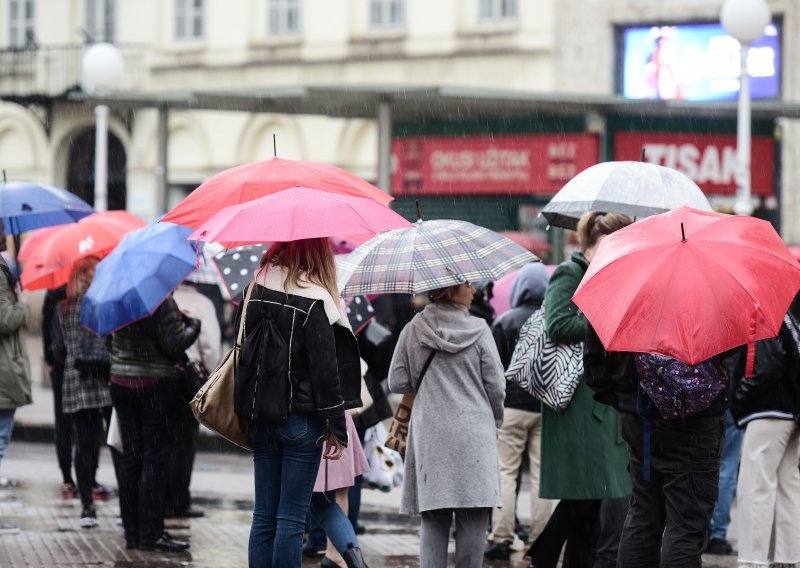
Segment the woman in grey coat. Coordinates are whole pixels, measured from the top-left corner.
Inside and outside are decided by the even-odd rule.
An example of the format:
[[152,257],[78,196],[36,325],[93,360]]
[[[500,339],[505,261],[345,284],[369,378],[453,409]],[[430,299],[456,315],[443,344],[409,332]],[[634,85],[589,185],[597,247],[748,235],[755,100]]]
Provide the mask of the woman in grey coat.
[[[482,567],[485,532],[490,508],[500,506],[497,431],[502,422],[505,385],[502,365],[489,328],[483,320],[469,315],[468,310],[476,289],[467,283],[429,292],[431,303],[406,326],[400,335],[389,373],[389,387],[395,393],[416,393],[408,434],[404,485],[401,512],[408,514],[421,514],[421,568],[446,567],[449,533],[454,515],[456,522],[456,567]],[[435,352],[427,371],[420,381],[422,369],[431,352]]]

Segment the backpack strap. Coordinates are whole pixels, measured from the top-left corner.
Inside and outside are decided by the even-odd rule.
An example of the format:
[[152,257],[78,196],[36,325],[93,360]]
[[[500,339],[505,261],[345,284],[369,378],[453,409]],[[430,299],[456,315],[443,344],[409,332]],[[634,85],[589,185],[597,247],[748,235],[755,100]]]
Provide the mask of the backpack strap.
[[653,402],[639,383],[637,386],[637,408],[642,419],[643,427],[643,441],[642,458],[643,462],[642,473],[642,477],[644,481],[649,481],[651,476],[651,426],[650,417],[652,412]]

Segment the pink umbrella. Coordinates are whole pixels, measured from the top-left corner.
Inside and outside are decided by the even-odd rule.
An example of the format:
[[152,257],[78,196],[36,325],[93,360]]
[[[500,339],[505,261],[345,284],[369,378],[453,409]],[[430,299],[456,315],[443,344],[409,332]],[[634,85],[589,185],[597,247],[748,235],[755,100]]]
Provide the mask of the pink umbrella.
[[354,234],[375,234],[387,230],[412,227],[412,224],[386,206],[370,199],[331,193],[303,187],[295,187],[254,200],[224,208],[203,223],[190,235],[188,239],[220,243],[227,246],[250,243],[276,242]]
[[[500,315],[511,309],[510,300],[510,294],[513,284],[522,268],[520,268],[507,274],[496,281],[492,289],[493,296],[490,302],[495,311],[495,317]],[[552,274],[557,265],[545,265],[549,277]]]

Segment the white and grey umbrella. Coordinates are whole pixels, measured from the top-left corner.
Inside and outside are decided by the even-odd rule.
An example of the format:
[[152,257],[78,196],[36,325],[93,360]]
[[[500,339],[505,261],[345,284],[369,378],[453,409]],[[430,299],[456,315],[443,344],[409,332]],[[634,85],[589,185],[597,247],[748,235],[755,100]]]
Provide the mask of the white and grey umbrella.
[[541,214],[546,218],[550,225],[574,229],[582,215],[589,211],[626,214],[636,219],[662,213],[685,205],[703,211],[712,211],[710,204],[700,188],[689,177],[674,169],[645,162],[627,161],[611,161],[594,165],[581,172],[569,181],[542,210]]

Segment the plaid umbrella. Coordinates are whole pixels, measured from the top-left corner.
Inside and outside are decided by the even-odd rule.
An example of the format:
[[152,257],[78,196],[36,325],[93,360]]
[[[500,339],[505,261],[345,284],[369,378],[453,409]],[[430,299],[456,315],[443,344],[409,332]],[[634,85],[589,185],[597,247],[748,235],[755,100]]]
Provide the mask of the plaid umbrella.
[[519,267],[538,258],[506,237],[490,230],[464,221],[450,220],[418,221],[412,228],[389,231],[367,241],[340,262],[338,267],[339,285],[343,296],[388,293],[413,294],[467,282],[494,280]]

